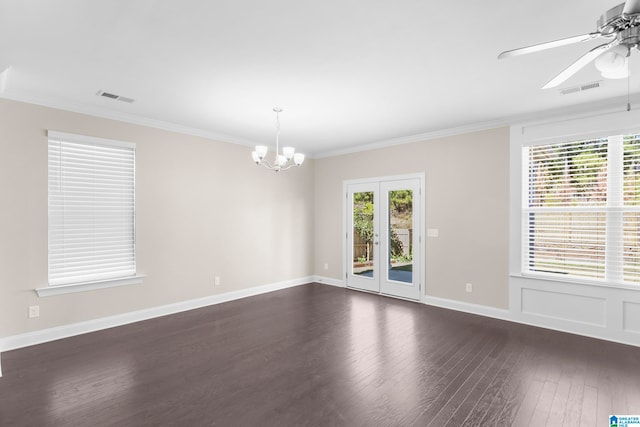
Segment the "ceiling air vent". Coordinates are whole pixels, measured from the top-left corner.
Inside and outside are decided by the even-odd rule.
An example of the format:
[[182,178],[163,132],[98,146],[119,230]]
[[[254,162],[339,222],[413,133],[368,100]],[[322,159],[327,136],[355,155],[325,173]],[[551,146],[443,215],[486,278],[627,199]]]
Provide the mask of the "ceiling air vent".
[[96,95],[116,100],[128,103],[133,103],[135,100],[131,98],[126,97],[110,93],[101,90],[99,91],[98,91]]
[[578,85],[577,87],[573,87],[569,88],[561,89],[561,93],[564,95],[567,95],[573,93],[580,92],[580,88]]
[[600,87],[600,83],[598,82],[595,82],[591,83],[583,85],[580,87],[581,91],[592,89],[594,89]]
[[597,81],[596,82],[588,83],[583,85],[566,88],[560,90],[561,95],[566,95],[583,91],[599,88],[600,87],[600,83],[601,82]]

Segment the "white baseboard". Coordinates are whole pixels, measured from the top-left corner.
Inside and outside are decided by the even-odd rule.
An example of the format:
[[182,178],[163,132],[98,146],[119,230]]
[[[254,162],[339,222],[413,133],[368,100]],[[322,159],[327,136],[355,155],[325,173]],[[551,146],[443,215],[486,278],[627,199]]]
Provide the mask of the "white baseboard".
[[[308,276],[302,278],[265,285],[166,305],[63,326],[6,337],[0,339],[0,357],[2,352],[82,334],[185,311],[226,302],[314,282],[344,288],[344,282],[338,279],[320,276]],[[640,346],[639,336],[634,333],[625,335],[613,333],[605,328],[578,329],[571,323],[563,321],[548,322],[548,319],[529,316],[525,317],[520,311],[520,307],[512,302],[512,307],[508,310],[431,296],[423,296],[422,303],[433,306],[539,327],[637,346]],[[2,375],[1,358],[0,360],[0,378]]]
[[558,320],[550,321],[546,318],[530,316],[526,317],[517,311],[518,307],[512,307],[508,310],[456,301],[447,299],[426,296],[423,301],[425,304],[493,318],[556,331],[614,342],[635,346],[640,346],[640,341],[637,337],[630,334],[623,335],[609,327],[593,328],[588,328],[576,327],[575,323],[562,320]]
[[430,296],[424,296],[422,301],[424,304],[478,315],[504,320],[513,321],[513,319],[509,310],[469,303],[448,299]]
[[344,288],[345,286],[344,281],[339,279],[332,278],[321,276],[316,275],[314,278],[314,282]]
[[[172,314],[262,294],[309,283],[314,281],[315,277],[309,276],[306,277],[229,292],[205,297],[136,311],[67,325],[0,338],[0,353],[7,351],[91,332]],[[2,376],[1,363],[0,358],[0,376]]]
[[[423,296],[421,302],[427,305],[503,320],[572,334],[635,346],[640,346],[640,334],[619,329],[624,321],[613,322],[605,327],[593,327],[589,325],[583,325],[563,319],[552,319],[540,316],[523,315],[520,305],[511,300],[509,309],[504,309],[430,296]],[[315,281],[319,283],[344,287],[338,280],[316,276]],[[514,296],[515,300],[520,299]],[[515,293],[513,288],[511,293]]]

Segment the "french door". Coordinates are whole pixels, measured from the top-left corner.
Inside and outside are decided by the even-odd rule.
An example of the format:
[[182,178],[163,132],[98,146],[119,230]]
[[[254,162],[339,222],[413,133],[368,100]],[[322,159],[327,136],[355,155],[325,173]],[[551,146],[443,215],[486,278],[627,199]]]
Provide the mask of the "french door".
[[345,211],[346,239],[346,285],[353,288],[416,300],[420,299],[422,263],[421,244],[421,219],[422,215],[421,190],[421,178],[413,178],[393,179],[389,178],[374,181],[346,183],[346,193],[347,207]]

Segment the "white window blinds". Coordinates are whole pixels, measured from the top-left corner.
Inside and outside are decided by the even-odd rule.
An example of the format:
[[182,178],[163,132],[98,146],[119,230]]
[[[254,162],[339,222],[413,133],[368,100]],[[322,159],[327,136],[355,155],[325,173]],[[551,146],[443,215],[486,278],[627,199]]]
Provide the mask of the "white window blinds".
[[64,285],[91,282],[135,276],[136,272],[135,251],[135,145],[126,143],[49,131],[48,148],[48,266],[49,286]]
[[524,148],[525,178],[523,221],[525,235],[523,242],[524,262],[523,271],[536,274],[584,278],[615,283],[640,282],[639,234],[640,212],[640,144],[637,136],[620,136],[565,143],[538,145]]
[[624,201],[623,214],[623,273],[625,281],[640,283],[640,136],[635,135],[625,138],[624,143],[623,156],[623,197]]

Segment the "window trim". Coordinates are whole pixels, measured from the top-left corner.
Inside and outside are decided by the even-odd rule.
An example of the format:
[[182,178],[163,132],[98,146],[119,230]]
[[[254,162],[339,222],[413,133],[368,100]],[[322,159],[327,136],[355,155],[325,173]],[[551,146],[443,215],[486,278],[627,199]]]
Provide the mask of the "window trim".
[[91,282],[86,282],[63,285],[48,286],[43,288],[37,288],[35,290],[39,297],[43,297],[88,291],[93,290],[110,288],[131,285],[142,284],[145,275],[137,275],[135,276],[127,277]]
[[587,278],[565,277],[550,275],[545,275],[544,273],[534,274],[523,272],[518,273],[510,273],[509,276],[516,278],[536,280],[547,282],[556,282],[565,283],[608,288],[616,288],[626,290],[640,291],[640,287],[637,285],[626,283],[614,283],[602,281],[591,280]]
[[[91,290],[117,287],[127,285],[140,284],[145,276],[138,274],[136,262],[137,257],[136,232],[136,226],[135,221],[136,215],[135,202],[136,198],[135,193],[135,156],[136,144],[132,143],[108,139],[48,130],[47,133],[47,147],[50,140],[59,140],[67,142],[91,145],[103,145],[115,147],[121,147],[134,150],[133,179],[134,190],[133,197],[133,244],[134,274],[126,276],[108,278],[91,281],[54,285],[47,283],[47,287],[37,288],[35,290],[39,297],[41,297],[87,291]],[[49,283],[49,276],[47,273],[47,280]],[[46,167],[49,168],[49,160]]]
[[[527,149],[530,147],[523,147],[522,179],[525,184],[522,200],[522,224],[523,240],[531,242],[530,214],[551,214],[555,212],[560,214],[575,213],[581,213],[594,215],[605,214],[605,219],[602,261],[593,265],[601,270],[602,277],[591,278],[584,274],[578,273],[574,274],[560,271],[535,271],[530,268],[532,260],[528,255],[532,254],[531,249],[523,243],[522,250],[522,273],[530,276],[555,277],[566,277],[574,279],[602,282],[608,285],[640,285],[640,283],[633,281],[625,281],[623,249],[625,236],[623,231],[624,225],[624,212],[640,213],[640,206],[627,206],[623,200],[624,188],[624,140],[631,135],[602,135],[586,142],[590,144],[605,141],[607,149],[606,163],[608,172],[606,182],[606,204],[599,204],[574,206],[570,205],[546,206],[530,206],[528,202],[532,179],[528,168],[533,156],[538,157]],[[536,145],[545,149],[566,144],[570,146],[575,143],[583,144],[583,140],[559,144],[555,143]],[[581,263],[575,257],[572,262]],[[582,153],[582,151],[570,150],[575,153]],[[562,153],[566,155],[566,149],[562,149]],[[559,263],[561,258],[555,258]]]
[[640,110],[622,111],[618,108],[609,108],[586,113],[579,113],[551,116],[527,122],[515,123],[510,126],[510,177],[509,266],[509,277],[542,282],[557,282],[580,285],[585,285],[608,289],[618,289],[640,292],[640,286],[632,283],[615,283],[591,280],[587,278],[571,277],[557,277],[553,275],[531,274],[523,271],[525,256],[523,249],[523,233],[526,227],[522,221],[523,195],[527,190],[527,183],[523,178],[523,147],[543,144],[562,143],[611,135],[640,134]]

